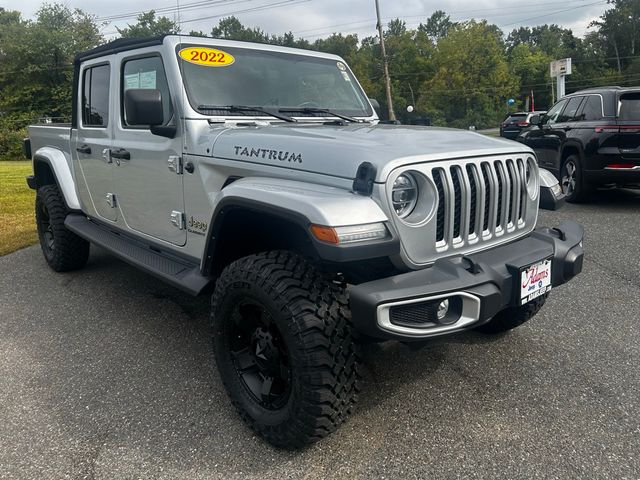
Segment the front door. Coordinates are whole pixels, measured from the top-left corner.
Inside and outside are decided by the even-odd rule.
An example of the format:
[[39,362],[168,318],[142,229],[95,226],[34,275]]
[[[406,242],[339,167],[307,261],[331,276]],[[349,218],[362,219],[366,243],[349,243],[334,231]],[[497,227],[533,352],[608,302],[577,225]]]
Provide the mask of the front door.
[[170,161],[180,156],[182,148],[182,140],[179,134],[172,139],[152,134],[148,126],[129,124],[123,106],[124,92],[128,89],[156,89],[161,92],[165,117],[165,125],[175,123],[173,105],[161,57],[153,52],[147,56],[137,55],[128,59],[124,54],[120,54],[118,90],[119,117],[115,123],[114,141],[111,151],[114,164],[114,177],[118,203],[124,227],[160,240],[183,246],[186,242],[186,232],[183,219],[184,206],[182,173],[171,167]]
[[78,99],[78,120],[77,131],[73,131],[71,146],[78,192],[84,211],[101,220],[116,221],[118,214],[114,193],[113,166],[110,162],[109,151],[111,144],[113,119],[110,115],[110,93],[112,56],[106,63],[102,58],[99,63],[84,64],[80,76]]
[[557,139],[554,131],[554,127],[562,111],[566,104],[566,100],[562,100],[557,103],[544,115],[542,126],[531,128],[527,133],[527,137],[526,144],[535,150],[539,165],[548,168],[552,160],[550,153],[553,149]]

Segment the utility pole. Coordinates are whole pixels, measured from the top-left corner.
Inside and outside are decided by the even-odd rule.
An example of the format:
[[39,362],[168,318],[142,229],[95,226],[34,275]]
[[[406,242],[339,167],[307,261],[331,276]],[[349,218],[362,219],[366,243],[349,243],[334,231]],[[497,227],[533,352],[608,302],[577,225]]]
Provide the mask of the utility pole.
[[375,0],[377,19],[377,26],[379,33],[380,43],[383,62],[383,69],[385,80],[385,85],[388,109],[389,121],[395,121],[396,117],[393,108],[391,93],[390,76],[389,78],[388,64],[384,41],[383,30],[380,15],[379,0]]

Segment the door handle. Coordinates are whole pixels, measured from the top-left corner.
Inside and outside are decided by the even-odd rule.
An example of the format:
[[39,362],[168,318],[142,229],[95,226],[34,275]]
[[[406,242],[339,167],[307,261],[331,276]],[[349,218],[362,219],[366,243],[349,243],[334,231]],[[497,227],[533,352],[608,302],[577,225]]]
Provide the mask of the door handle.
[[130,152],[125,149],[121,148],[117,148],[110,151],[111,157],[114,158],[124,160],[130,160],[131,154],[130,156]]
[[76,151],[80,153],[87,154],[91,154],[92,151],[90,146],[89,146],[85,144],[81,146],[76,148]]

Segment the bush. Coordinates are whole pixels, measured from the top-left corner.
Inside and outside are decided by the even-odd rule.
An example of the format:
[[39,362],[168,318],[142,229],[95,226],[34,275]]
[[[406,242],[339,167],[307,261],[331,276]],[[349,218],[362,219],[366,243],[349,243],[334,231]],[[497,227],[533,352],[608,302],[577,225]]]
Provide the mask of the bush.
[[35,114],[32,112],[12,112],[14,113],[2,115],[0,112],[0,160],[24,160],[23,143],[23,139],[28,136],[27,129],[27,125],[34,123]]
[[27,132],[26,128],[22,128],[15,130],[7,129],[0,121],[0,160],[24,160],[23,145],[23,139],[27,136]]

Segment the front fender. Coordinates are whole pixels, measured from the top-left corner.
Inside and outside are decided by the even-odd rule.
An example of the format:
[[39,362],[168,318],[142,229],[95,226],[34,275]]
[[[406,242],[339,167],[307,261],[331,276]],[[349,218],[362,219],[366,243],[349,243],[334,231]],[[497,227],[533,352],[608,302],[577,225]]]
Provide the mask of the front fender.
[[219,205],[232,202],[233,198],[253,201],[275,206],[293,212],[306,218],[310,223],[334,227],[349,225],[355,225],[388,221],[387,217],[383,211],[372,198],[349,192],[343,189],[289,180],[259,177],[238,179],[215,195],[212,202],[217,210]]
[[557,178],[549,171],[541,168],[539,171],[540,181],[540,201],[539,205],[541,209],[550,210],[556,210],[564,205],[565,197],[560,186]]
[[42,147],[35,152],[33,159],[33,166],[36,177],[36,184],[38,187],[44,184],[38,177],[37,163],[41,162],[49,166],[55,178],[55,180],[62,194],[69,209],[74,210],[81,210],[80,203],[76,191],[72,173],[69,165],[70,165],[65,153],[58,149],[51,147]]
[[[225,216],[235,209],[249,210],[280,218],[301,228],[309,239],[319,257],[330,262],[346,262],[394,255],[399,252],[399,240],[392,230],[385,213],[371,197],[362,196],[342,189],[290,180],[257,177],[239,179],[227,186],[221,191],[210,196],[214,209],[209,227],[202,267],[203,272],[209,272],[214,262],[217,239],[220,237]],[[368,224],[378,222],[386,223],[392,235],[387,240],[367,241],[342,245],[332,245],[316,240],[309,231],[312,224],[334,227]]]

